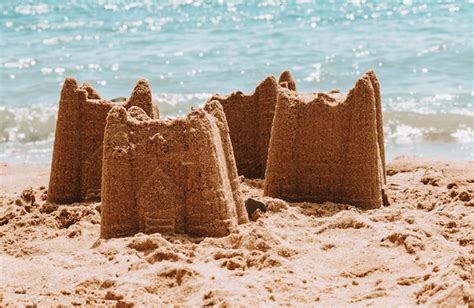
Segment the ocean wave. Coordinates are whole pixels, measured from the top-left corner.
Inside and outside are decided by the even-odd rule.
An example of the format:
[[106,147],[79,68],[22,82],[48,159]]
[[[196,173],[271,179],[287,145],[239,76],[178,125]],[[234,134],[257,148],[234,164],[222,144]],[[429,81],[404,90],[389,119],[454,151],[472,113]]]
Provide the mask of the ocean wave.
[[14,141],[0,143],[0,161],[3,162],[16,164],[39,165],[50,165],[52,157],[53,139],[52,137],[46,140],[27,142],[12,142]]
[[418,97],[410,95],[414,97],[401,96],[389,97],[385,102],[385,108],[389,111],[424,114],[454,114],[474,116],[473,104],[469,102],[472,100],[473,94],[469,95],[465,93],[457,95],[445,93],[428,96]]
[[154,95],[154,99],[155,103],[159,106],[160,114],[161,116],[170,117],[180,116],[185,114],[189,112],[192,107],[198,107],[203,105],[207,99],[211,97],[211,93],[201,93],[182,94],[174,93],[162,93]]
[[422,142],[453,143],[453,142],[464,143],[472,143],[474,139],[474,116],[470,115],[452,114],[425,114],[410,112],[384,112],[384,125],[385,139],[387,143],[402,144],[410,144]]
[[[400,154],[426,156],[441,156],[465,160],[473,159],[474,141],[474,116],[447,114],[424,114],[405,112],[384,112],[384,124],[385,144],[388,160]],[[49,165],[51,159],[57,110],[56,106],[36,106],[32,108],[17,108],[13,109],[0,108],[0,131],[2,139],[0,143],[0,161],[9,163]],[[175,117],[187,113],[191,107],[201,105],[208,98],[206,93],[184,95],[180,94],[162,94],[156,100],[159,104],[162,117]]]
[[55,128],[57,109],[57,107],[48,105],[36,105],[26,108],[27,107],[14,108],[0,107],[0,142],[10,142],[14,141],[25,142],[31,142],[50,139],[51,138]]

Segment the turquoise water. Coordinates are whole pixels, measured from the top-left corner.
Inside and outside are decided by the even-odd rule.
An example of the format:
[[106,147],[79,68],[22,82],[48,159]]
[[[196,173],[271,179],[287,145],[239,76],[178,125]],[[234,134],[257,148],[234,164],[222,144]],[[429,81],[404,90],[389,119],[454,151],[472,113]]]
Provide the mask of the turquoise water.
[[392,1],[385,3],[365,1],[172,1],[158,4],[153,1],[77,1],[2,1],[0,5],[0,77],[0,162],[48,164],[50,160],[58,98],[62,82],[66,76],[74,76],[80,81],[88,81],[106,98],[128,95],[137,79],[143,77],[148,78],[163,115],[174,116],[186,113],[191,107],[201,104],[213,93],[224,94],[238,90],[250,93],[267,74],[278,75],[282,70],[291,69],[301,92],[327,91],[336,88],[347,92],[359,76],[372,67],[381,81],[385,121],[386,147],[389,159],[400,154],[444,157],[454,159],[473,159],[474,145],[473,34],[474,1]]

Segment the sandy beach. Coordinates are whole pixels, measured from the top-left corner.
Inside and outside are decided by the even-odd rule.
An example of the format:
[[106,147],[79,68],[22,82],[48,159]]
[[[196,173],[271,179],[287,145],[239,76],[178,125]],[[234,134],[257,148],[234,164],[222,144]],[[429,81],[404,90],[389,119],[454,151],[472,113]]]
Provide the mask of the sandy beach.
[[0,240],[2,248],[0,267],[1,274],[0,301],[4,306],[101,305],[123,307],[151,305],[188,305],[248,306],[315,305],[326,306],[361,305],[413,306],[417,304],[449,306],[473,304],[472,258],[474,251],[474,163],[400,157],[387,164],[387,194],[391,206],[364,211],[348,205],[329,203],[290,203],[262,196],[263,181],[241,179],[241,188],[245,199],[252,197],[265,203],[267,212],[258,211],[252,215],[250,223],[239,225],[228,236],[220,238],[195,238],[184,235],[163,236],[155,234],[105,240],[99,239],[100,223],[100,203],[79,203],[57,206],[46,203],[49,168],[1,164]]
[[56,1],[1,1],[0,63],[0,307],[369,307],[474,307],[474,181],[473,0],[323,1],[202,1]]

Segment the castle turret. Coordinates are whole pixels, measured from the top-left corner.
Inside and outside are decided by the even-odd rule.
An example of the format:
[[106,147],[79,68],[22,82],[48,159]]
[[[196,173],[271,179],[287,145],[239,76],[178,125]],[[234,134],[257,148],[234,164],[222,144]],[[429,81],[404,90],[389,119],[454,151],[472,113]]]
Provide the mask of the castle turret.
[[383,191],[385,183],[385,164],[384,159],[380,89],[374,73],[370,71],[359,79],[346,96],[335,90],[327,94],[319,93],[308,101],[303,97],[294,92],[284,88],[280,89],[272,130],[264,190],[265,195],[292,201],[309,201],[320,202],[329,201],[350,204],[366,209],[377,208],[383,204]]
[[80,107],[77,101],[77,96],[76,91],[78,87],[76,80],[73,78],[66,78],[64,82],[60,97],[58,117],[56,125],[55,138],[48,193],[48,200],[59,203],[71,203],[81,200],[80,189],[80,184],[81,164],[80,159],[77,155],[77,150],[80,145],[80,137],[78,132],[80,119]]
[[290,71],[283,71],[279,78],[279,85],[286,84],[286,86],[284,86],[290,90],[295,91],[296,91],[296,83]]
[[236,212],[239,224],[247,223],[249,221],[247,211],[242,200],[242,196],[240,192],[240,182],[237,171],[234,153],[231,142],[229,131],[229,129],[223,109],[222,105],[217,101],[213,101],[208,103],[204,106],[204,110],[215,117],[217,120],[217,125],[219,129],[219,135],[221,138],[221,143],[226,161],[226,169],[233,194],[234,203],[236,208]]
[[137,80],[137,82],[133,90],[129,99],[125,104],[125,106],[127,109],[133,106],[139,107],[147,114],[152,118],[159,118],[159,111],[157,106],[152,103],[152,93],[147,80],[143,79]]
[[105,238],[132,235],[138,232],[139,228],[139,217],[138,209],[135,202],[135,189],[133,165],[129,162],[134,158],[134,150],[130,143],[129,129],[127,122],[127,112],[125,108],[120,106],[115,106],[110,111],[107,118],[106,132],[115,132],[113,133],[105,133],[102,172],[101,237]]
[[[48,200],[57,203],[69,203],[100,198],[103,144],[104,132],[107,114],[111,108],[118,104],[101,99],[99,94],[86,82],[79,87],[73,78],[67,78],[64,83],[60,101],[55,137],[48,195]],[[152,103],[151,91],[146,80],[140,80],[135,87],[131,98],[123,105],[127,108],[138,105],[146,109],[152,117],[158,114],[157,109]]]

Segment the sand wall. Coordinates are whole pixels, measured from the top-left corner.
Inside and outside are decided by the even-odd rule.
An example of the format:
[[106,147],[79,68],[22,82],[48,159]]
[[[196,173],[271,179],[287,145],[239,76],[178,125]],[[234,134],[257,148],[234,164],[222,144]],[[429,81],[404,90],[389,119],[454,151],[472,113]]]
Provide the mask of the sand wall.
[[[230,131],[230,135],[237,165],[238,173],[248,178],[263,178],[265,174],[269,143],[279,84],[273,76],[269,76],[259,84],[253,93],[248,95],[241,92],[235,92],[227,96],[214,95],[209,101],[216,100],[222,104],[229,127]],[[289,72],[284,72],[280,78],[282,85],[291,89],[296,89],[295,83]]]
[[194,109],[187,117],[173,120],[153,120],[139,108],[133,107],[128,112],[122,107],[114,107],[109,114],[105,133],[102,187],[101,226],[101,237],[106,238],[125,236],[139,232],[148,233],[186,233],[199,236],[223,236],[229,234],[230,229],[240,223],[246,223],[248,219],[242,198],[227,124],[221,105],[215,101],[207,103],[203,109]]
[[[100,198],[103,136],[108,112],[114,106],[118,104],[101,99],[95,90],[87,83],[79,86],[74,78],[66,78],[61,94],[55,137],[48,194],[48,200],[57,203],[69,203]],[[151,90],[146,80],[139,80],[132,92],[130,99],[124,103],[124,107],[140,106],[153,118],[158,118],[158,108],[152,103]]]
[[385,163],[383,143],[383,131],[379,82],[374,72],[369,71],[358,80],[352,90],[346,95],[333,91],[327,94],[320,93],[308,101],[294,92],[283,88],[280,89],[271,136],[264,191],[265,195],[293,201],[312,201],[319,202],[330,201],[355,205],[367,209],[380,207],[383,202],[383,190],[385,183]]

